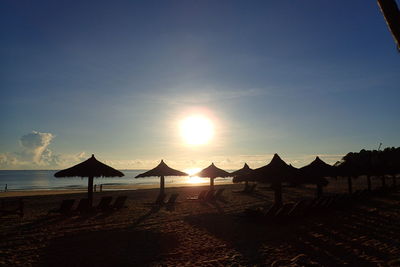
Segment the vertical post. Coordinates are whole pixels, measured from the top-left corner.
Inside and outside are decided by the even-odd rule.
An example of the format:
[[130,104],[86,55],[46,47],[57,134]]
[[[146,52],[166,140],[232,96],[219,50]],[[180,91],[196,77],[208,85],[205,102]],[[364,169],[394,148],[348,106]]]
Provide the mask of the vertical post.
[[93,201],[93,181],[94,177],[88,177],[88,201],[89,207],[92,207]]
[[211,178],[210,176],[210,190],[214,190],[214,178]]
[[369,191],[373,190],[372,189],[371,178],[368,174],[367,177],[368,192]]
[[164,194],[165,184],[165,178],[166,177],[162,176],[160,178],[160,195]]
[[352,194],[352,177],[350,176],[347,177],[348,181],[348,188],[349,194]]
[[321,184],[317,184],[317,193],[316,197],[319,198],[321,198],[323,194],[323,186]]
[[274,199],[275,201],[274,205],[278,206],[282,206],[282,185],[281,183],[277,183],[273,185],[273,189],[275,193],[274,195]]

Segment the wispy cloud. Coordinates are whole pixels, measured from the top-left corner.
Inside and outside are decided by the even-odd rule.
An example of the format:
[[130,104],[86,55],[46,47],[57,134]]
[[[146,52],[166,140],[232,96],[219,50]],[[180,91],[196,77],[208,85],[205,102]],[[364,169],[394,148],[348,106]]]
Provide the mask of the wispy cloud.
[[265,90],[255,89],[257,88],[243,89],[232,89],[220,88],[209,86],[203,86],[200,88],[174,88],[163,90],[162,92],[150,93],[145,93],[140,96],[143,100],[160,104],[203,104],[227,100],[238,99],[246,97],[252,97],[260,95],[265,93]]

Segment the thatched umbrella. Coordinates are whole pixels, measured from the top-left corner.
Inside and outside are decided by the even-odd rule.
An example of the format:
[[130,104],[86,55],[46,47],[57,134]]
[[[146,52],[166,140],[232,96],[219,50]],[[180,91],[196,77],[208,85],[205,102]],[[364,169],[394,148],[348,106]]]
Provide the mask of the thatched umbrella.
[[89,206],[92,207],[93,197],[93,181],[94,177],[121,177],[125,175],[123,173],[99,161],[95,158],[92,153],[92,157],[85,161],[67,169],[58,172],[53,175],[58,178],[63,177],[88,177],[88,194]]
[[188,176],[188,174],[184,172],[174,169],[170,168],[167,164],[166,165],[162,159],[160,163],[160,164],[154,168],[148,171],[138,175],[134,178],[154,177],[160,177],[160,195],[164,194],[165,184],[165,177],[168,176]]
[[270,184],[275,193],[275,205],[282,205],[282,183],[287,182],[296,183],[295,178],[299,176],[299,171],[295,168],[285,163],[276,153],[274,155],[271,161],[268,165],[255,169],[248,174],[238,177],[238,180],[243,180],[252,178],[261,183],[265,183]]
[[214,179],[218,177],[224,178],[227,177],[231,177],[232,175],[228,172],[217,167],[216,167],[213,162],[211,165],[197,173],[192,176],[195,176],[207,178],[210,178],[210,190],[214,190]]
[[400,52],[400,12],[395,0],[378,0],[378,3],[381,10],[383,14],[389,28],[395,40],[398,49]]
[[[242,182],[243,181],[239,181],[238,178],[239,177],[243,175],[245,175],[251,172],[253,169],[250,168],[246,162],[243,167],[243,168],[240,169],[235,171],[231,172],[231,175],[234,177],[233,180],[234,183]],[[249,189],[248,188],[248,185],[249,179],[246,179],[245,182],[245,190]]]
[[318,198],[322,196],[323,192],[323,186],[327,186],[328,182],[325,177],[331,176],[335,176],[335,168],[332,166],[328,164],[323,161],[317,156],[316,159],[309,164],[299,169],[301,173],[303,178],[302,178],[304,183],[315,184],[317,185],[317,196]]

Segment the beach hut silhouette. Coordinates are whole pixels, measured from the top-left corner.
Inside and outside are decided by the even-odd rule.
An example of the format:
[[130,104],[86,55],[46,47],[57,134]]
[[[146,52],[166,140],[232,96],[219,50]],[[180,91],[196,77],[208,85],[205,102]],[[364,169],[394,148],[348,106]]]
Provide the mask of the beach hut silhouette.
[[93,202],[93,179],[99,177],[121,177],[125,175],[121,172],[97,160],[92,153],[92,157],[87,160],[72,167],[57,172],[53,175],[58,178],[65,177],[88,177],[88,193],[89,207],[91,207]]
[[210,190],[214,190],[214,179],[219,177],[223,178],[227,177],[231,177],[232,175],[228,172],[217,167],[216,167],[213,162],[211,165],[202,170],[197,173],[192,175],[193,176],[203,177],[206,178],[210,178]]
[[249,173],[238,177],[237,179],[243,181],[250,179],[253,179],[261,183],[270,184],[274,192],[275,205],[280,206],[282,205],[282,183],[296,183],[296,177],[299,177],[299,171],[295,168],[287,164],[280,158],[278,154],[274,154],[274,155],[270,163],[262,167],[255,169]]
[[171,168],[162,160],[161,161],[155,168],[154,168],[148,171],[138,175],[134,178],[156,177],[160,177],[160,192],[159,196],[160,196],[164,195],[165,189],[165,177],[170,176],[188,176],[188,174],[184,172]]
[[328,164],[323,161],[317,156],[316,159],[309,164],[300,168],[301,179],[300,179],[302,183],[310,184],[314,184],[317,186],[317,190],[316,194],[317,198],[322,197],[323,191],[323,187],[329,184],[328,180],[324,177],[332,177],[336,175],[335,168]]
[[[251,172],[253,169],[250,168],[246,162],[243,167],[241,169],[231,172],[231,175],[234,177],[233,180],[234,183],[243,182],[237,180],[237,177],[245,175]],[[249,179],[245,180],[244,179],[245,185],[245,192],[248,189],[249,185],[248,186]]]

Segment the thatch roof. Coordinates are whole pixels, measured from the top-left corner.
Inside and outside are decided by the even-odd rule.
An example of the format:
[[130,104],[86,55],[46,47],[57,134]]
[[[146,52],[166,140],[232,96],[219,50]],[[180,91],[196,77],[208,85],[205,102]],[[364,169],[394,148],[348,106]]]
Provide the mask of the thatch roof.
[[219,177],[223,177],[221,178],[227,177],[231,177],[232,175],[228,172],[217,167],[216,167],[213,162],[211,165],[197,173],[192,176],[195,176],[208,178],[212,178],[213,179]]
[[[245,175],[251,173],[253,170],[245,163],[243,168],[240,169],[233,172],[231,172],[232,177],[233,175],[233,180],[231,180],[235,183],[237,183],[245,181],[253,181],[255,180],[250,178],[252,177]],[[240,178],[242,178],[244,177],[249,180],[240,180]]]
[[92,154],[92,157],[85,161],[67,169],[58,172],[53,175],[58,178],[63,177],[121,177],[125,175],[121,172],[99,161]]
[[148,171],[138,175],[134,178],[152,177],[157,176],[155,177],[168,176],[188,176],[188,174],[175,169],[171,168],[166,164],[165,164],[163,160],[161,160],[160,164],[154,168]]
[[380,7],[388,26],[395,40],[397,47],[397,48],[400,52],[400,12],[395,0],[378,0],[378,3]]
[[316,159],[309,164],[299,169],[301,173],[301,177],[300,179],[303,183],[318,184],[327,185],[328,181],[323,177],[335,176],[336,175],[336,171],[334,167],[328,164],[323,161],[317,156]]
[[298,176],[298,170],[295,168],[285,163],[278,155],[279,154],[274,154],[274,155],[271,161],[268,165],[255,169],[249,173],[236,178],[237,181],[257,181],[263,183],[276,183],[289,182],[293,182],[296,176]]
[[234,176],[243,175],[251,172],[253,169],[250,168],[246,162],[243,167],[243,168],[240,169],[235,171],[231,172],[231,175]]

